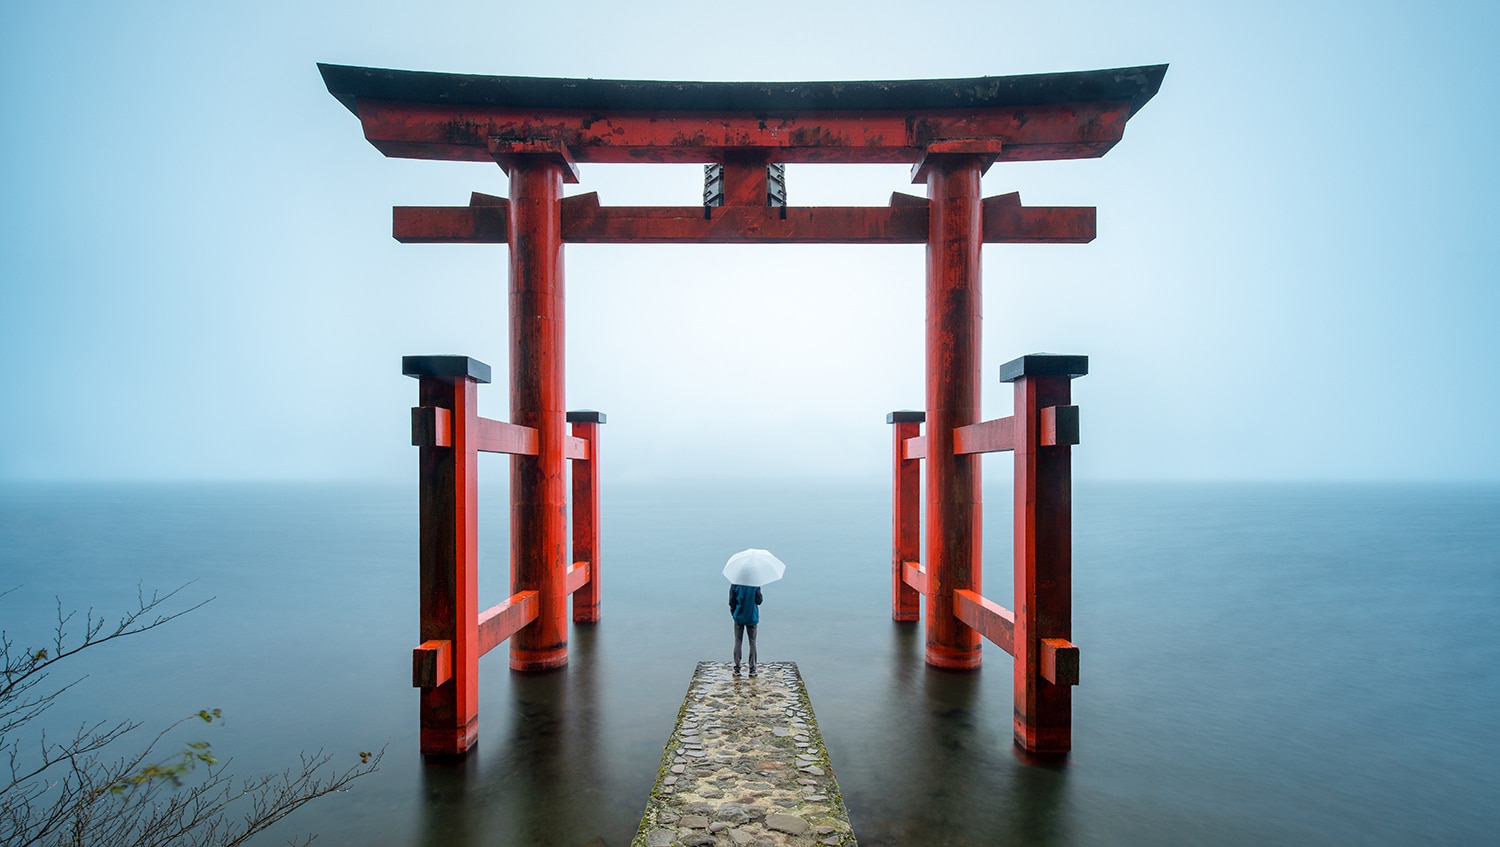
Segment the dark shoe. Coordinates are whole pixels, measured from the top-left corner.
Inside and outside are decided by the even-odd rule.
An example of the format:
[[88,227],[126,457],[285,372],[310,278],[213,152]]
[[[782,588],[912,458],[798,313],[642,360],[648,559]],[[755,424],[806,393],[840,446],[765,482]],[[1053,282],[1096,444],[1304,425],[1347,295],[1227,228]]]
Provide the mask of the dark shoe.
[[755,666],[751,666],[749,670],[749,676],[757,676],[757,670]]
[[740,673],[740,665],[735,665],[733,669],[734,675],[738,676]]

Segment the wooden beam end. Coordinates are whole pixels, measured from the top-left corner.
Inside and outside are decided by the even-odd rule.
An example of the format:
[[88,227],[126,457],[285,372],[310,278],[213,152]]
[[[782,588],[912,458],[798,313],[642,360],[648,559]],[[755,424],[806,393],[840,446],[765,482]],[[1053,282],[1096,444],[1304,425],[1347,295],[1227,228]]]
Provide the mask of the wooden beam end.
[[452,447],[451,410],[439,407],[413,407],[411,411],[412,439],[412,446]]
[[903,561],[902,576],[904,582],[919,593],[926,596],[928,588],[927,574],[920,562],[912,561]]
[[1075,686],[1079,684],[1079,648],[1065,639],[1050,638],[1041,640],[1041,676],[1049,682],[1058,685]]
[[1045,446],[1075,445],[1080,443],[1079,407],[1075,405],[1047,406],[1041,410],[1040,445]]
[[413,688],[436,688],[452,679],[453,661],[451,640],[428,640],[413,650]]

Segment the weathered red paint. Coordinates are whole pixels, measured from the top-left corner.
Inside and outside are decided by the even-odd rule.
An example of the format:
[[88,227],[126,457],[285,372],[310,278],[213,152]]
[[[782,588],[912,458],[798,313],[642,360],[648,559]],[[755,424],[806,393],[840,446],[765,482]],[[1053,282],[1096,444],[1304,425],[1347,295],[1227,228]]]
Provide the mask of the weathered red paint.
[[930,210],[926,302],[926,440],[927,525],[926,662],[949,670],[978,668],[981,658],[979,634],[955,617],[954,592],[960,589],[980,591],[980,470],[977,456],[954,453],[955,430],[979,421],[980,398],[981,230],[980,172],[985,161],[977,156],[930,156],[927,181]]
[[451,680],[453,669],[452,642],[447,640],[428,640],[413,650],[413,686],[420,688],[434,688]]
[[917,411],[901,411],[889,414],[887,420],[892,426],[893,442],[892,523],[892,555],[891,570],[892,592],[892,619],[899,621],[917,621],[920,617],[920,593],[905,582],[905,562],[921,560],[920,492],[921,472],[920,461],[905,456],[907,439],[919,436],[925,414]]
[[1076,647],[1073,652],[1071,677],[1062,684],[1047,681],[1043,667],[1043,641],[1050,639],[1071,640],[1071,448],[1066,442],[1050,446],[1042,445],[1042,410],[1048,407],[1067,407],[1070,403],[1070,376],[1053,374],[1022,375],[1014,380],[1014,415],[1017,431],[1014,459],[1014,586],[1015,618],[1013,688],[1015,701],[1014,734],[1016,743],[1032,753],[1063,754],[1071,748],[1071,684],[1077,681]]
[[725,151],[722,155],[723,207],[746,207],[765,209],[767,205],[769,175],[767,169],[772,162],[771,151],[763,149]]
[[955,614],[966,624],[1008,653],[1014,655],[1014,613],[971,590],[957,590],[955,594]]
[[564,288],[560,201],[565,167],[550,155],[521,155],[510,158],[509,236],[510,397],[512,423],[536,430],[537,454],[511,459],[511,558],[513,591],[538,591],[538,618],[511,638],[510,668],[526,672],[564,666],[568,658],[566,492],[564,444]]
[[726,150],[770,149],[774,161],[785,163],[876,163],[911,164],[925,154],[930,143],[968,139],[1005,139],[998,161],[1029,161],[1100,157],[1119,141],[1132,110],[1129,101],[1043,105],[986,110],[929,110],[918,113],[869,111],[771,116],[730,112],[684,112],[645,114],[528,110],[357,99],[357,110],[367,140],[388,157],[491,162],[490,138],[553,139],[564,145],[574,161],[581,163],[720,162]]
[[479,616],[478,625],[481,654],[487,653],[509,639],[517,632],[535,620],[539,611],[539,592],[532,590],[518,592],[499,604],[485,611]]
[[452,756],[464,753],[476,742],[478,717],[477,664],[480,653],[477,628],[477,497],[476,380],[470,377],[419,376],[420,406],[444,410],[451,425],[448,448],[426,443],[419,447],[420,477],[419,502],[420,524],[419,555],[420,559],[419,642],[447,642],[452,669],[446,682],[420,690],[420,750],[426,756]]
[[902,562],[901,573],[903,582],[920,595],[926,595],[928,588],[927,573],[919,561],[912,560]]
[[591,575],[589,562],[585,561],[576,561],[565,571],[565,590],[567,594],[572,595],[586,585],[590,580]]
[[925,459],[927,455],[927,440],[926,436],[916,436],[905,440],[904,457],[908,459]]
[[954,434],[954,452],[963,454],[1004,451],[1013,449],[1014,437],[1014,420],[1010,417],[976,423],[958,428]]
[[[665,244],[670,243],[820,243],[911,244],[926,243],[929,233],[929,212],[926,204],[882,207],[801,207],[773,208],[764,206],[618,207],[600,206],[595,193],[567,197],[562,204],[562,238],[565,243]],[[1096,210],[1092,207],[1027,207],[985,202],[981,234],[984,243],[1087,243],[1096,237]],[[507,243],[507,207],[470,206],[466,207],[394,207],[393,236],[402,243]]]
[[606,420],[602,413],[591,411],[574,411],[567,414],[573,439],[582,443],[581,455],[571,455],[572,511],[572,558],[578,563],[587,563],[588,577],[583,585],[571,591],[574,623],[597,623],[600,619],[601,589],[600,536],[599,508],[600,502],[600,427]]
[[507,422],[482,418],[478,420],[479,451],[484,452],[534,456],[538,453],[538,437],[536,429]]
[[1065,686],[1079,684],[1079,649],[1066,639],[1054,638],[1043,638],[1041,642],[1041,662],[1040,675],[1049,683]]

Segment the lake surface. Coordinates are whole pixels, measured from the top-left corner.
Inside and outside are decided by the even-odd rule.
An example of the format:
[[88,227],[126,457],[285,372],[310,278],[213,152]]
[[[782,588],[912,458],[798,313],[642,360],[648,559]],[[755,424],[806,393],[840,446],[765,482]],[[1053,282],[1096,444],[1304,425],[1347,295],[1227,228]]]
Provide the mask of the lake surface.
[[[480,746],[461,766],[425,767],[417,751],[417,694],[410,686],[410,650],[417,643],[416,484],[405,486],[0,486],[0,591],[0,626],[21,644],[43,641],[56,621],[56,604],[115,615],[145,590],[185,587],[179,609],[213,596],[210,604],[155,631],[99,648],[58,669],[59,682],[86,676],[48,720],[64,728],[86,718],[134,718],[154,727],[202,708],[223,708],[224,725],[193,730],[246,776],[295,766],[299,751],[329,750],[346,766],[363,750],[388,747],[380,771],[290,817],[259,844],[317,831],[319,845],[628,845],[696,661],[729,658],[731,629],[719,567],[737,549],[766,546],[788,562],[787,578],[765,589],[760,657],[799,663],[861,845],[1488,844],[1500,826],[1500,486],[1076,485],[1074,639],[1082,651],[1081,684],[1074,693],[1074,752],[1062,767],[1029,766],[1012,753],[1010,657],[988,645],[980,672],[956,675],[923,665],[921,628],[889,621],[889,511],[887,482],[606,486],[603,501],[603,622],[574,630],[570,667],[536,676],[510,673],[503,647],[481,660]],[[482,488],[481,608],[509,593],[504,489]],[[986,492],[986,595],[1010,606],[1008,491]]]

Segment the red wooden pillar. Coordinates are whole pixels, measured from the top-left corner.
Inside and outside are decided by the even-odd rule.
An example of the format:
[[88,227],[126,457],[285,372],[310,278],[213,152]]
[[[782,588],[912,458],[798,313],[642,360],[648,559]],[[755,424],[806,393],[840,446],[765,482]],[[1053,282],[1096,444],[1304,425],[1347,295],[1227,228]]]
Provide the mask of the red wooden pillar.
[[926,661],[933,666],[966,670],[980,665],[980,635],[960,621],[954,613],[954,591],[961,589],[980,591],[980,476],[979,455],[954,455],[954,430],[979,421],[980,400],[981,230],[980,176],[985,159],[969,155],[928,155],[915,169],[915,181],[926,181],[930,204],[926,272],[926,408],[927,556]]
[[902,410],[889,413],[886,421],[893,426],[892,545],[892,619],[898,621],[916,621],[920,619],[920,593],[904,581],[904,562],[921,560],[920,480],[921,459],[907,457],[906,440],[919,436],[925,416],[922,411]]
[[1071,643],[1071,444],[1078,443],[1077,408],[1070,405],[1070,379],[1087,373],[1087,357],[1038,354],[1015,359],[1001,368],[1001,380],[1014,383],[1015,450],[1014,455],[1014,737],[1017,744],[1031,753],[1065,754],[1071,747],[1071,686],[1077,682],[1077,649]]
[[571,427],[571,435],[588,443],[587,459],[575,459],[571,465],[572,489],[572,557],[575,562],[588,562],[589,580],[572,595],[573,621],[577,623],[597,623],[600,618],[600,589],[601,585],[599,511],[600,471],[599,426],[607,421],[604,413],[590,410],[569,411],[565,417]]
[[[420,406],[440,410],[430,416],[414,409],[413,442],[419,446],[420,584],[420,642],[446,642],[451,656],[452,677],[438,686],[420,689],[420,750],[424,756],[451,756],[466,753],[477,741],[477,681],[479,650],[477,623],[477,472],[478,436],[476,402],[476,385],[490,382],[490,366],[464,356],[403,356],[403,374],[419,378]],[[422,426],[436,428],[437,433],[418,432]]]
[[534,147],[519,145],[525,152],[493,151],[510,176],[508,226],[511,423],[536,429],[538,450],[535,456],[515,456],[511,463],[511,534],[512,592],[539,591],[539,616],[511,638],[511,669],[534,672],[567,664],[567,544],[564,379],[564,285],[560,203],[565,173],[571,170],[561,155],[533,152]]

